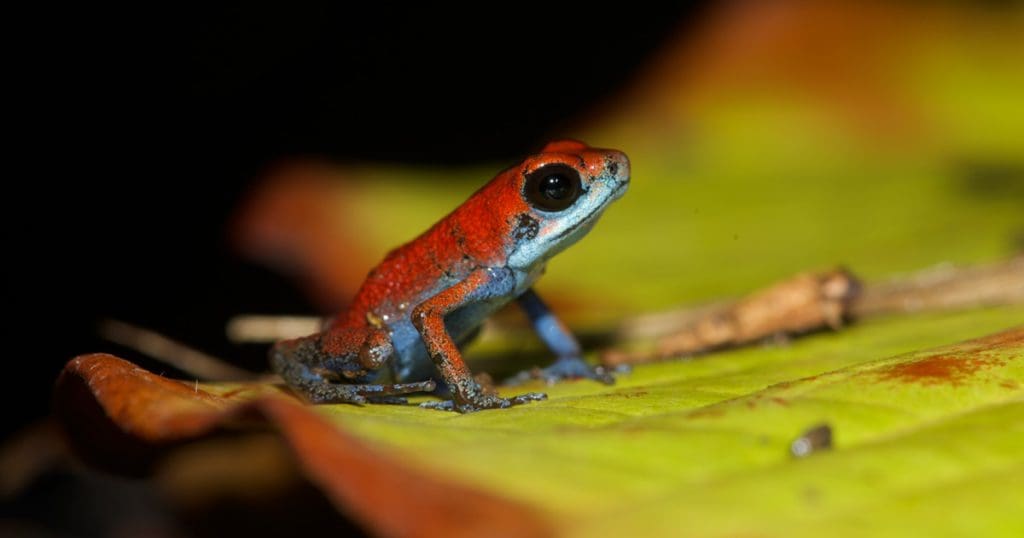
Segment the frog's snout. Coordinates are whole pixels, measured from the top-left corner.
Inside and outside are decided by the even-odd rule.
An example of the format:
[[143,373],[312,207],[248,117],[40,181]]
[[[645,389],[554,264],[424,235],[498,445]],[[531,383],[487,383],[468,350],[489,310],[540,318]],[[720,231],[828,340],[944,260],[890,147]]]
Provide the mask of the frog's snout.
[[614,185],[615,198],[620,197],[625,191],[630,181],[630,163],[628,157],[622,152],[611,150],[607,150],[605,158],[605,168],[607,176]]
[[606,152],[605,161],[605,168],[607,173],[616,180],[621,183],[628,183],[630,179],[630,165],[628,157],[624,153],[610,150]]

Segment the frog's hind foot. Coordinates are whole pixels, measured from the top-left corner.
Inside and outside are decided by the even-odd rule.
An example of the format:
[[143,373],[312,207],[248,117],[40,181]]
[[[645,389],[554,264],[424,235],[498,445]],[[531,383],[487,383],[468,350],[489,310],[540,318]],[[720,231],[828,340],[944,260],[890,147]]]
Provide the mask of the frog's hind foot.
[[591,366],[580,357],[560,357],[553,364],[546,368],[535,368],[523,371],[505,380],[504,384],[513,386],[523,384],[532,380],[540,379],[549,385],[568,379],[591,379],[607,385],[615,384],[615,379],[609,371],[603,366]]
[[358,351],[335,355],[327,353],[324,349],[321,334],[277,343],[270,350],[270,360],[272,369],[279,374],[293,391],[311,403],[348,403],[355,404],[376,403],[403,405],[408,403],[402,395],[418,392],[433,392],[437,387],[433,380],[409,383],[386,384],[364,383],[372,380],[370,371],[379,367],[391,352],[391,345],[385,333],[380,330],[345,335],[358,344]]
[[428,380],[423,382],[391,384],[341,384],[322,381],[301,383],[292,386],[311,403],[317,404],[336,403],[364,404],[371,403],[378,404],[407,405],[407,399],[401,395],[418,392],[432,392],[436,387],[435,381]]
[[408,399],[403,396],[368,396],[367,401],[372,404],[395,405],[408,405]]
[[434,401],[421,403],[420,407],[437,410],[446,411],[456,411],[460,413],[467,413],[487,409],[501,409],[547,399],[547,395],[543,393],[527,393],[508,398],[503,398],[493,395],[481,395],[469,402],[458,404],[452,400]]

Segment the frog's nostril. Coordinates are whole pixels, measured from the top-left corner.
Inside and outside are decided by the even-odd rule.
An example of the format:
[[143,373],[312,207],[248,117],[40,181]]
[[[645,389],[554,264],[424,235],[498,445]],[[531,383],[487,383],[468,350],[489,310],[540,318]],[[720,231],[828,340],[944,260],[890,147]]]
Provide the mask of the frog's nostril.
[[625,154],[618,152],[609,152],[606,158],[606,172],[620,182],[625,183],[629,181],[630,170],[629,161]]

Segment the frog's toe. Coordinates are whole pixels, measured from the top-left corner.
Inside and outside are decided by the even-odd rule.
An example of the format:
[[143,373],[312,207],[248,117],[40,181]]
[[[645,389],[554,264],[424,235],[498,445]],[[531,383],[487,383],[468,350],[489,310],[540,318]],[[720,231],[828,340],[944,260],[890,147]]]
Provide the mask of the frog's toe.
[[465,413],[488,409],[503,409],[513,406],[526,404],[532,402],[546,400],[548,396],[544,393],[531,392],[522,394],[509,398],[504,398],[491,394],[483,394],[467,402],[457,405],[456,409],[460,412]]
[[462,413],[468,413],[488,409],[502,409],[517,405],[521,405],[536,401],[547,400],[547,395],[543,393],[526,393],[509,398],[503,398],[493,395],[482,395],[465,403],[457,404],[452,400],[434,401],[421,403],[420,407],[444,411],[456,411]]
[[406,397],[398,396],[369,396],[367,398],[368,402],[375,404],[400,405],[408,405],[408,400]]
[[581,377],[594,380],[607,385],[611,385],[615,384],[615,377],[603,366],[595,366],[588,368],[587,374]]
[[530,392],[518,395],[510,399],[511,405],[520,405],[531,402],[538,401],[542,401],[547,399],[547,394],[545,393]]
[[558,359],[550,366],[546,368],[535,368],[523,371],[505,381],[506,385],[518,385],[533,380],[539,379],[550,385],[569,379],[589,379],[610,385],[615,383],[615,377],[603,366],[591,366],[580,357],[563,357]]
[[432,380],[420,382],[396,384],[363,384],[353,385],[325,382],[308,382],[297,384],[295,388],[311,403],[318,404],[334,404],[343,403],[361,405],[368,403],[402,405],[407,404],[407,399],[400,395],[415,392],[429,392],[435,389],[436,385]]
[[367,403],[367,398],[356,391],[350,386],[334,384],[325,382],[315,382],[311,383],[304,383],[293,388],[309,402],[315,404],[327,404],[344,403],[360,405]]
[[392,385],[364,385],[364,387],[373,387],[373,392],[378,392],[382,395],[389,395],[406,394],[416,392],[433,392],[436,388],[436,383],[432,380],[426,380],[417,382],[390,384]]
[[455,411],[453,400],[441,400],[439,401],[430,401],[421,403],[418,405],[422,408],[431,409],[442,411]]

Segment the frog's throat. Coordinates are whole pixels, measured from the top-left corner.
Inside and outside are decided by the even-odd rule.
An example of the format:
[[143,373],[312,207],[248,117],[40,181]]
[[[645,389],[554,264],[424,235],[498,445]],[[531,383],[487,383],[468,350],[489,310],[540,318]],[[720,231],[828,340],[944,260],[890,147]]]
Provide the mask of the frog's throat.
[[508,265],[513,268],[526,270],[539,264],[543,264],[554,256],[576,243],[592,229],[603,212],[603,209],[589,215],[583,220],[573,226],[567,228],[556,235],[545,239],[542,243],[523,243],[517,246],[510,254],[508,260]]

